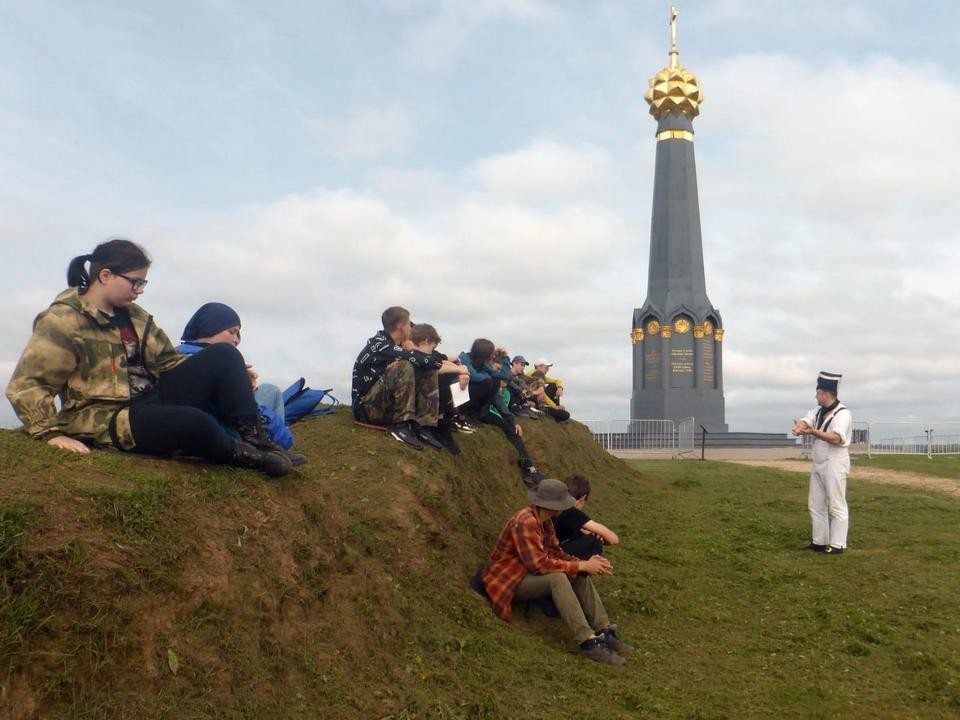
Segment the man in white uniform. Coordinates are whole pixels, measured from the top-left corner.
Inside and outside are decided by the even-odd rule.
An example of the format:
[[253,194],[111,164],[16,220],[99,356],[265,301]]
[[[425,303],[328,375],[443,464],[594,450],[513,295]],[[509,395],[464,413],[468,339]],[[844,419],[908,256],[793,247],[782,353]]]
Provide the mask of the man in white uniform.
[[809,487],[808,504],[812,525],[812,540],[806,549],[829,554],[841,554],[847,545],[849,517],[845,495],[847,477],[850,465],[848,449],[851,438],[852,419],[850,411],[838,400],[838,385],[842,375],[822,371],[818,377],[816,393],[817,406],[793,425],[794,436],[809,435],[814,438],[812,451],[813,463]]

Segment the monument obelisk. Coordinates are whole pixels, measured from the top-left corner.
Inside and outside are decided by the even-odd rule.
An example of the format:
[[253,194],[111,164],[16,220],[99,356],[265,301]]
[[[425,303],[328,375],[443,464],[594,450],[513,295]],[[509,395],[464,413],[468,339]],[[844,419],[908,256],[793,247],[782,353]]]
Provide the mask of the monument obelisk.
[[634,310],[632,323],[633,375],[631,419],[667,419],[678,421],[691,415],[711,432],[726,432],[722,374],[722,344],[724,331],[720,314],[711,303],[706,293],[694,149],[693,121],[704,98],[697,78],[680,65],[676,39],[677,8],[671,9],[671,46],[668,65],[651,79],[645,98],[657,123],[655,173],[650,243],[647,297],[642,306]]

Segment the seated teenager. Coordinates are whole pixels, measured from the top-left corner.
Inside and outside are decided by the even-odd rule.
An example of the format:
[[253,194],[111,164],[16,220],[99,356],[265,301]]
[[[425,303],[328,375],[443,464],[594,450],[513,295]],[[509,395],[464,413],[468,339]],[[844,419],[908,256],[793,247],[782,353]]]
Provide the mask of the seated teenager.
[[592,556],[602,554],[604,545],[619,545],[619,538],[616,533],[605,526],[591,519],[583,510],[591,491],[590,481],[585,477],[576,475],[566,479],[567,490],[576,502],[572,507],[565,510],[554,520],[555,530],[562,549],[566,553],[582,559],[588,559]]
[[[210,302],[201,306],[188,321],[181,336],[182,343],[175,350],[182,355],[193,355],[212,345],[223,343],[238,346],[241,340],[241,321],[235,310],[226,304],[215,302]],[[267,423],[268,434],[276,445],[271,451],[283,453],[295,466],[304,464],[308,461],[304,455],[289,450],[294,438],[284,422],[284,406],[282,390],[276,385],[258,382],[258,376],[251,366],[246,365],[247,372],[262,419],[272,421]]]
[[561,399],[564,389],[562,380],[547,376],[547,373],[554,364],[545,359],[537,359],[534,364],[534,369],[527,373],[528,379],[543,389],[535,395],[539,408],[559,422],[563,422],[569,419],[570,415],[561,403]]
[[471,421],[478,422],[487,411],[495,396],[499,393],[501,381],[509,380],[510,368],[502,366],[506,351],[502,348],[497,348],[492,341],[484,338],[477,338],[473,343],[469,352],[462,352],[459,356],[460,363],[469,370],[469,402],[461,409]]
[[[141,247],[127,240],[115,239],[98,245],[92,254],[74,257],[67,271],[68,286],[34,322],[33,333],[13,373],[6,394],[29,435],[65,450],[88,454],[91,445],[162,456],[177,452],[214,462],[258,469],[273,477],[285,475],[292,467],[287,457],[272,451],[273,443],[265,436],[242,356],[235,347],[221,343],[189,358],[178,354],[165,333],[155,323],[153,317],[135,302],[144,291],[151,261]],[[221,424],[236,429],[240,442],[229,436]]]
[[431,324],[418,323],[412,327],[410,341],[415,349],[442,362],[438,372],[438,422],[436,427],[432,429],[444,447],[454,454],[460,454],[461,450],[453,436],[454,422],[456,415],[456,408],[453,404],[451,385],[458,383],[463,390],[469,385],[469,370],[457,362],[453,362],[436,350],[442,339]]
[[390,436],[414,448],[422,451],[425,443],[437,448],[444,447],[431,428],[436,428],[439,417],[437,372],[445,362],[435,356],[415,350],[410,342],[412,329],[409,311],[394,305],[383,312],[381,318],[383,328],[370,338],[359,354],[353,367],[352,396],[353,413],[356,420],[371,424],[388,426]]
[[502,385],[510,376],[509,356],[503,348],[496,348],[492,341],[482,338],[475,340],[469,353],[461,353],[460,361],[468,369],[470,376],[470,399],[467,411],[472,418],[499,427],[509,441],[519,453],[518,462],[526,484],[533,485],[540,481],[541,477],[528,453],[522,438],[523,430],[507,407],[501,395]]
[[565,553],[558,544],[553,521],[562,511],[573,506],[575,501],[569,494],[564,483],[554,479],[544,479],[539,485],[528,491],[528,506],[516,512],[503,526],[479,578],[480,588],[490,600],[495,613],[508,622],[512,617],[512,602],[551,597],[575,642],[579,644],[582,656],[593,661],[619,666],[625,661],[620,653],[632,650],[618,635],[616,627],[612,625],[591,577],[613,573],[613,567],[607,559],[599,555],[582,560]]
[[536,396],[538,392],[543,394],[542,383],[538,385],[525,375],[525,370],[529,363],[522,355],[516,355],[511,362],[511,377],[507,384],[510,395],[509,402],[509,409],[515,416],[539,419],[545,414],[537,408]]

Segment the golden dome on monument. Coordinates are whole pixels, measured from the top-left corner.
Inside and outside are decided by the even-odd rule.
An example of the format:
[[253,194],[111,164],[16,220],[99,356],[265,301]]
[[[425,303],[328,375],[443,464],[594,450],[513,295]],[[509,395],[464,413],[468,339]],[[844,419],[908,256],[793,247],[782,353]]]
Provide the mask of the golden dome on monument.
[[679,64],[679,54],[676,43],[676,22],[678,13],[675,7],[671,9],[671,45],[669,65],[658,72],[649,82],[649,87],[644,97],[650,106],[650,114],[658,120],[669,114],[684,115],[691,120],[699,114],[699,105],[703,102],[704,98],[699,82],[695,75]]
[[699,115],[699,105],[705,100],[697,77],[679,65],[675,67],[664,68],[649,80],[649,87],[644,98],[650,105],[650,114],[659,120],[668,114],[684,115],[691,119]]

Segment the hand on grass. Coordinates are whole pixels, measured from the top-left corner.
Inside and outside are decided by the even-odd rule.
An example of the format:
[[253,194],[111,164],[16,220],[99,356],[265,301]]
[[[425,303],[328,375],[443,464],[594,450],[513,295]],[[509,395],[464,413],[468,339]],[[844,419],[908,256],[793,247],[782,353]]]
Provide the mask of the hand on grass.
[[68,436],[62,435],[49,439],[46,443],[57,448],[71,452],[82,454],[90,454],[90,448],[80,441]]

